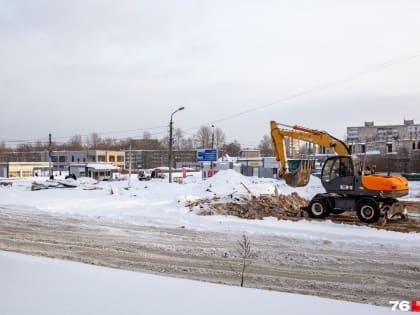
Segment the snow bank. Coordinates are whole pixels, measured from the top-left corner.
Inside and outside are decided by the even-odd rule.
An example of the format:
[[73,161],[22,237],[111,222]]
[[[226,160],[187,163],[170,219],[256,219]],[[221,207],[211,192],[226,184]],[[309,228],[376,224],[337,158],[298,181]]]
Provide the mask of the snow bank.
[[[202,180],[201,173],[189,173],[182,184],[173,183],[169,184],[167,179],[155,179],[145,182],[138,181],[134,175],[131,179],[131,187],[128,189],[128,181],[102,182],[97,184],[87,179],[78,179],[79,186],[75,188],[53,189],[37,191],[30,191],[32,179],[14,180],[13,187],[0,187],[0,206],[19,211],[44,211],[60,215],[73,216],[85,216],[101,220],[123,221],[134,224],[173,227],[181,226],[191,229],[222,232],[278,235],[296,238],[329,240],[336,243],[345,242],[357,247],[361,244],[369,244],[390,245],[420,248],[420,234],[412,233],[408,234],[372,229],[365,226],[354,226],[335,224],[328,221],[278,221],[272,218],[261,220],[247,220],[229,216],[198,216],[195,212],[184,206],[186,202],[202,198],[210,198],[215,195],[222,196],[229,194],[247,194],[246,189],[241,182],[254,194],[272,193],[276,187],[280,193],[287,194],[295,192],[308,199],[317,193],[324,191],[318,178],[312,176],[308,186],[297,188],[289,187],[282,181],[243,176],[235,171],[219,171],[214,177]],[[419,196],[420,185],[410,183],[411,197]]]
[[0,314],[14,315],[27,314],[37,315],[76,314],[102,315],[113,314],[153,314],[192,315],[236,314],[249,315],[262,314],[268,315],[289,314],[304,315],[308,314],[339,315],[367,314],[372,315],[394,314],[390,308],[367,305],[315,297],[213,284],[195,281],[164,277],[94,266],[39,257],[28,256],[0,251],[0,299]]

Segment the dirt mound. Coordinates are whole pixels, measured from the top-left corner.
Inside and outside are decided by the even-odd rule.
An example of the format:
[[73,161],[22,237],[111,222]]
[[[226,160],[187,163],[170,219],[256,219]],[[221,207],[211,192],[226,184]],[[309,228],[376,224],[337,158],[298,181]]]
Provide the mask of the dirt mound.
[[[192,209],[199,207],[198,215],[230,215],[248,219],[262,219],[265,217],[274,217],[278,219],[296,221],[304,219],[307,220],[320,220],[310,218],[307,212],[301,209],[308,206],[308,201],[295,192],[289,195],[279,194],[276,188],[274,195],[253,195],[251,191],[244,185],[249,194],[238,196],[233,193],[223,198],[215,195],[211,198],[199,199],[186,205]],[[388,230],[400,232],[420,232],[420,219],[414,218],[385,220],[382,216],[378,222],[371,224],[361,223],[354,211],[348,211],[340,215],[330,215],[323,220],[329,220],[335,223],[343,224],[367,226],[372,228]],[[414,207],[412,203],[410,207]]]
[[308,206],[308,201],[295,192],[289,195],[279,194],[276,187],[274,194],[263,194],[256,196],[242,183],[248,192],[248,195],[236,195],[233,193],[222,199],[216,195],[211,198],[200,199],[186,204],[191,210],[195,207],[200,207],[198,215],[232,215],[248,219],[261,219],[265,217],[275,217],[279,219],[297,219],[308,215],[300,208]]
[[200,214],[205,215],[219,214],[226,215],[232,215],[248,219],[261,219],[265,217],[275,217],[279,219],[289,218],[290,219],[295,218],[297,219],[303,216],[304,214],[301,208],[307,205],[307,201],[296,193],[292,193],[291,195],[268,195],[252,196],[248,199],[244,198],[230,202],[211,203],[208,208],[200,211]]

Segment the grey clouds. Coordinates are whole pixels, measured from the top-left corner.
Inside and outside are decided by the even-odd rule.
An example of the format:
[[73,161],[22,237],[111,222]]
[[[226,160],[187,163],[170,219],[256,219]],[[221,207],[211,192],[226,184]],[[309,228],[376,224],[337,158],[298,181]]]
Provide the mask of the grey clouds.
[[[0,103],[1,109],[0,140],[46,138],[50,132],[59,137],[94,132],[161,127],[155,131],[158,138],[164,136],[170,113],[181,104],[187,109],[175,116],[175,126],[193,134],[199,126],[245,111],[346,76],[391,59],[420,52],[420,3],[414,0],[320,1],[142,1],[36,1],[0,0]],[[420,120],[420,88],[418,82],[420,58],[416,58],[367,74],[362,77],[217,123],[226,133],[228,140],[238,139],[244,145],[257,145],[264,134],[269,133],[269,123],[271,119],[290,124],[299,124],[328,131],[343,138],[346,126],[363,124],[364,120],[373,120],[377,123],[402,123],[402,118]],[[126,136],[142,136],[139,131]]]

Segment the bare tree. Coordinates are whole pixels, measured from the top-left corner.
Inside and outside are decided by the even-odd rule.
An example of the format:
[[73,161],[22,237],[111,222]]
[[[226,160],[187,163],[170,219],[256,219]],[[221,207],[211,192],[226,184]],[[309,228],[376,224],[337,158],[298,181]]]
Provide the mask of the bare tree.
[[197,147],[202,149],[203,148],[209,148],[211,145],[212,128],[209,126],[201,126],[196,135],[195,136],[195,140],[197,144]]
[[228,144],[225,144],[223,147],[223,152],[231,156],[239,156],[239,151],[241,150],[241,146],[239,142],[236,141],[238,140],[233,140],[235,141]]
[[169,136],[167,135],[163,137],[160,141],[161,144],[164,149],[168,149],[169,147]]
[[194,148],[194,143],[193,138],[189,137],[191,138],[185,138],[187,139],[183,138],[181,141],[181,148],[184,150],[193,150]]
[[299,153],[304,156],[309,155],[315,154],[315,145],[314,145],[310,143],[304,143],[299,146]]
[[34,149],[32,145],[33,144],[26,143],[22,143],[24,144],[18,144],[16,150],[18,152],[29,152],[34,151]]
[[261,140],[259,145],[258,148],[263,156],[272,156],[274,155],[274,151],[273,144],[272,140],[270,136],[266,134],[267,135],[264,135],[262,140]]
[[117,140],[114,138],[106,138],[104,139],[103,139],[101,147],[106,150],[107,149],[109,150],[116,149],[118,145],[117,144]]
[[143,134],[143,139],[149,140],[150,138],[151,140],[151,135],[148,131],[144,131]]
[[239,247],[239,254],[242,261],[241,278],[241,282],[240,286],[243,287],[246,268],[253,262],[249,261],[256,256],[252,253],[251,243],[249,239],[245,233],[242,237],[242,239],[238,241]]
[[67,144],[70,150],[81,150],[83,149],[82,142],[82,136],[80,135],[75,135],[69,139],[68,144]]
[[37,140],[33,146],[33,150],[36,151],[41,151],[45,149],[46,147],[42,142],[41,140]]
[[215,148],[219,149],[223,148],[223,147],[225,143],[226,138],[225,134],[221,129],[217,127],[215,130]]
[[176,149],[179,150],[180,150],[182,141],[183,139],[183,132],[180,128],[176,128],[174,134],[174,144]]
[[98,133],[93,132],[89,137],[89,145],[91,149],[97,149],[101,142],[101,138],[98,134]]

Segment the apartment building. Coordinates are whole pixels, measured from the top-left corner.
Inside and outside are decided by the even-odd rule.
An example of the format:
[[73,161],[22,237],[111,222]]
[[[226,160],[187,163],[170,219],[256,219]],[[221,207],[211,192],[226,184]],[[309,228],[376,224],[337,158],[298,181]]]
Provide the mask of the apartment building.
[[420,124],[415,124],[413,120],[404,120],[403,124],[387,125],[375,125],[373,121],[364,123],[365,126],[347,127],[347,143],[353,153],[366,153],[389,154],[393,154],[397,153],[404,154],[408,154],[416,150],[420,150]]

